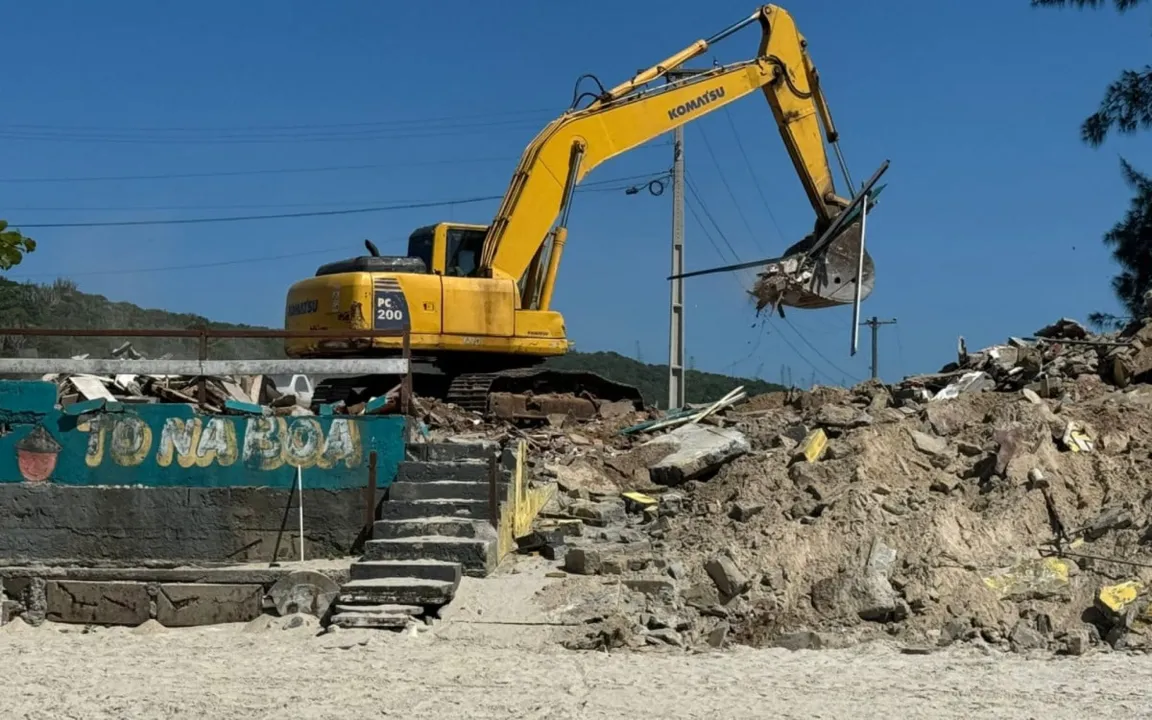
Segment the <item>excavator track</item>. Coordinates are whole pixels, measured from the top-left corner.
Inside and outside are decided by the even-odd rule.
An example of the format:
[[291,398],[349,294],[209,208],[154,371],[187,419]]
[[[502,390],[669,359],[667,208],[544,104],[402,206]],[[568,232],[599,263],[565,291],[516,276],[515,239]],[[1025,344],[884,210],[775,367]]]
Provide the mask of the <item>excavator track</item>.
[[493,373],[467,373],[456,376],[449,386],[446,400],[463,408],[491,417],[516,421],[543,421],[550,415],[568,415],[583,419],[594,417],[602,403],[628,402],[636,409],[643,409],[644,401],[638,389],[632,386],[612,381],[595,373],[538,367],[511,369]]
[[466,410],[485,414],[488,409],[488,394],[497,377],[497,373],[471,373],[457,376],[451,382],[448,389],[446,400]]

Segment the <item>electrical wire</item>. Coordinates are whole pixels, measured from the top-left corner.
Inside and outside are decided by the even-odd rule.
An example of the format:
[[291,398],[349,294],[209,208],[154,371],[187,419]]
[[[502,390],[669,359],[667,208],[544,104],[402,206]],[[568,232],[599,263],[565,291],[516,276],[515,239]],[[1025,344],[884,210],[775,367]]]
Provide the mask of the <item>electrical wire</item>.
[[[144,268],[137,268],[91,271],[83,271],[69,274],[69,276],[86,276],[140,274],[170,271],[219,267],[260,262],[268,262],[338,252],[343,246],[293,253],[288,253],[235,260]],[[651,180],[655,174],[650,173],[643,175],[628,176],[587,183],[584,185],[602,185],[617,184],[613,187],[580,188],[576,191],[595,192],[626,190],[629,186],[618,184],[624,181]],[[12,274],[5,276],[11,279],[22,279],[40,277],[54,277],[58,275],[54,273],[32,273],[30,274]]]
[[0,178],[0,183],[9,184],[72,183],[145,180],[149,181],[162,180],[242,176],[332,172],[338,171],[365,170],[432,165],[495,162],[501,162],[517,159],[509,157],[405,161],[396,161],[388,163],[361,164],[295,168],[283,168],[225,171],[123,175],[53,177],[24,177]]
[[786,316],[783,320],[810,349],[822,360],[839,373],[852,379],[859,383],[860,378],[844,370],[828,359],[822,352],[809,342],[805,336],[791,322]]
[[713,150],[707,134],[702,126],[697,126],[698,132],[704,143],[705,148],[715,167],[720,180],[733,204],[740,219],[749,235],[749,237],[761,253],[765,252],[762,245],[743,211],[741,204],[737,199]]
[[359,142],[429,138],[461,137],[479,134],[491,134],[495,126],[502,126],[508,129],[522,129],[539,128],[540,122],[518,120],[469,125],[416,128],[411,131],[399,132],[392,130],[372,130],[319,134],[299,133],[295,134],[225,135],[214,137],[160,137],[70,134],[60,133],[0,131],[0,140],[33,141],[45,141],[69,143],[137,144],[164,145],[221,145],[338,142]]
[[[775,335],[785,343],[788,348],[817,374],[835,384],[835,379],[817,367],[807,356],[800,352],[798,348],[781,332],[776,332]],[[768,318],[770,323],[775,318]]]
[[19,229],[40,228],[128,227],[133,226],[164,225],[178,225],[233,222],[347,215],[405,210],[461,204],[468,204],[485,201],[502,199],[501,195],[490,195],[446,200],[409,203],[381,206],[317,211],[213,217],[184,218],[157,220],[99,221],[70,222],[10,223],[10,226]]
[[[330,255],[346,247],[341,246],[298,252],[231,260],[155,267],[69,272],[68,277],[102,276],[115,275],[148,274],[162,272],[212,268],[257,263],[263,263],[296,258],[320,255]],[[4,275],[9,279],[20,279],[42,277],[57,277],[60,273],[34,273],[30,274],[14,274]]]
[[690,201],[685,203],[689,213],[714,249],[722,262],[726,263],[730,262],[723,252],[710,231],[700,218],[693,203]]
[[740,257],[703,201],[692,180],[687,170],[685,168],[685,184],[690,194],[699,205],[706,216],[712,224],[737,263],[743,262]]
[[0,123],[0,129],[71,131],[135,132],[167,132],[171,133],[190,132],[266,132],[270,131],[339,129],[358,127],[387,126],[403,124],[423,124],[434,122],[539,114],[544,113],[559,114],[560,110],[556,108],[539,108],[535,109],[515,110],[459,115],[345,123],[275,125],[219,126],[201,126],[197,127],[181,126],[95,126],[53,125],[22,123]]
[[743,145],[731,114],[730,107],[724,106],[723,110],[733,134],[739,152],[750,175],[770,219],[778,233],[782,242],[786,238],[771,208],[761,183],[755,172]]
[[[412,202],[342,209],[228,216],[163,219],[148,219],[113,221],[49,222],[8,222],[11,227],[21,229],[146,226],[151,225],[177,225],[287,219],[385,212],[474,203],[501,199],[504,195],[488,195],[444,200]],[[600,192],[625,189],[621,187],[600,188],[596,187],[577,188],[576,192]],[[602,184],[619,183],[639,177],[651,177],[646,175],[598,181]]]
[[[349,201],[317,202],[302,201],[291,203],[266,204],[184,205],[86,206],[6,206],[5,211],[81,212],[113,212],[193,210],[217,210],[270,209],[374,206],[391,205],[387,200],[350,200]],[[607,191],[626,190],[630,187],[620,184],[641,180],[652,180],[649,184],[659,182],[660,178],[650,179],[657,173],[646,173],[583,183],[580,190],[585,191]],[[611,184],[613,187],[598,187]]]
[[[20,177],[0,178],[1,184],[34,184],[91,182],[144,181],[266,175],[320,173],[328,172],[369,170],[438,165],[451,165],[471,163],[510,162],[519,160],[520,156],[404,161],[396,161],[384,163],[306,167],[179,173],[90,176],[37,177]],[[632,152],[662,147],[663,144],[638,146]]]

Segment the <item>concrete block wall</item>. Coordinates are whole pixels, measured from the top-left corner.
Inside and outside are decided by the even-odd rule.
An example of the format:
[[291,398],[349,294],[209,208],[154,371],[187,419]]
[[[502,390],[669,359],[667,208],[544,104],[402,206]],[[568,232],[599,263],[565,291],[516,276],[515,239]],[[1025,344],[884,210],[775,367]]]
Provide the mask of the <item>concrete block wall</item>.
[[[299,468],[302,475],[306,555],[314,558],[347,556],[365,529],[365,492],[370,452],[377,452],[378,502],[404,459],[405,418],[397,416],[329,417],[220,416],[200,414],[191,405],[111,403],[81,415],[55,409],[55,385],[38,381],[0,381],[0,529],[0,565],[27,562],[82,563],[98,562],[129,563],[174,561],[269,562]],[[288,558],[298,553],[296,504],[293,500],[279,555]]]

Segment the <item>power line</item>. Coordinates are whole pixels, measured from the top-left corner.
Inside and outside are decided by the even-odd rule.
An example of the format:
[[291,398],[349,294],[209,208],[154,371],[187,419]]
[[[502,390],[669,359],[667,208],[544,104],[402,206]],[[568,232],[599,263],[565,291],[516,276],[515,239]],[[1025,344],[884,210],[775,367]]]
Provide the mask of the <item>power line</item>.
[[[504,195],[488,195],[444,200],[413,202],[343,209],[215,217],[208,217],[144,220],[66,222],[43,222],[33,223],[9,222],[11,227],[24,229],[99,227],[118,227],[156,225],[176,225],[252,221],[358,214],[417,209],[474,203],[501,199]],[[575,192],[600,192],[626,189],[624,185],[619,187],[580,187]],[[639,177],[651,177],[651,174],[599,181],[600,184],[616,184]]]
[[525,115],[548,113],[558,114],[564,110],[553,108],[536,108],[538,109],[502,111],[461,115],[343,123],[275,125],[217,126],[190,127],[186,126],[138,126],[134,127],[116,126],[89,126],[12,123],[0,124],[0,129],[71,131],[138,132],[256,132],[294,130],[317,130],[321,129],[384,126],[403,124],[422,124],[432,122]]
[[[254,263],[260,263],[318,255],[327,255],[340,251],[343,247],[328,247],[322,249],[233,260],[154,267],[72,272],[67,273],[67,277],[75,277],[138,274],[211,268]],[[59,276],[61,273],[33,273],[25,274],[6,275],[7,278],[12,279]]]
[[[285,253],[244,259],[157,267],[91,271],[85,271],[67,274],[71,276],[84,276],[138,274],[193,269],[199,269],[289,259],[338,252],[343,246],[292,253]],[[581,188],[576,191],[595,192],[626,190],[629,186],[620,183],[640,179],[649,179],[667,174],[663,172],[616,178],[589,183],[585,185],[605,185],[616,184],[612,187]],[[13,274],[6,276],[13,279],[58,276],[53,273]]]
[[528,129],[539,126],[540,122],[519,120],[468,125],[416,128],[407,132],[397,132],[393,130],[352,131],[337,133],[319,134],[311,133],[250,135],[223,135],[215,137],[161,137],[97,135],[0,131],[0,140],[42,141],[77,143],[133,144],[190,145],[223,145],[328,142],[358,142],[407,139],[457,137],[492,133],[495,126],[503,126],[508,129]]
[[729,107],[725,106],[723,110],[733,134],[740,156],[741,156],[767,212],[773,224],[780,236],[782,242],[785,238],[784,234],[771,208],[759,179],[756,174],[745,150],[732,117],[731,111]]
[[[285,168],[198,172],[124,175],[0,178],[0,183],[7,184],[76,183],[85,182],[146,181],[264,175],[298,174],[385,169],[400,167],[408,167],[496,162],[510,162],[519,160],[520,156],[402,161],[383,163]],[[663,145],[644,145],[631,151],[654,149]]]
[[796,346],[792,344],[784,334],[780,332],[775,332],[776,336],[782,340],[792,351],[792,352],[804,362],[815,372],[819,374],[823,377],[834,383],[836,381],[830,376],[821,370],[810,360],[805,355],[800,352]]
[[176,225],[286,219],[371,213],[414,209],[481,202],[501,199],[500,194],[447,200],[420,202],[381,206],[319,211],[215,217],[184,218],[160,220],[146,220],[28,223],[9,223],[13,227],[17,227],[21,229],[38,228],[120,227],[154,225]]
[[698,127],[699,134],[703,140],[707,152],[716,168],[717,173],[741,220],[748,233],[750,238],[757,248],[763,252],[763,248],[742,209],[742,208],[726,178],[725,174],[712,148],[707,135],[703,127]]
[[30,177],[0,178],[0,183],[12,184],[60,183],[147,180],[161,180],[217,177],[329,172],[340,171],[380,169],[399,167],[464,163],[500,162],[516,159],[508,157],[490,158],[452,159],[412,161],[396,161],[388,163],[361,164],[295,168],[283,168],[225,171],[126,175],[54,177]]
[[697,225],[717,253],[722,262],[728,262],[728,260],[711,233],[702,221],[695,208],[691,203],[686,203],[686,206]]
[[[813,345],[809,342],[805,336],[792,324],[790,320],[785,317],[784,321],[811,350],[826,363],[835,370],[841,374],[859,382],[860,378],[844,370],[831,361]],[[830,376],[824,375],[827,377],[831,380]]]
[[[4,211],[82,212],[113,212],[195,210],[234,210],[339,207],[378,206],[389,206],[391,202],[384,200],[350,200],[348,201],[316,202],[301,201],[290,203],[205,205],[201,204],[181,205],[87,206],[6,206]],[[581,189],[585,191],[611,191],[628,189],[623,183],[650,178],[657,173],[647,173],[596,181],[583,182]],[[620,187],[598,187],[605,185],[620,185]]]
[[700,195],[696,189],[695,184],[686,170],[686,185],[693,198],[700,206],[705,215],[710,221],[714,227],[724,243],[732,254],[737,263],[741,262],[740,256],[736,251],[703,201]]

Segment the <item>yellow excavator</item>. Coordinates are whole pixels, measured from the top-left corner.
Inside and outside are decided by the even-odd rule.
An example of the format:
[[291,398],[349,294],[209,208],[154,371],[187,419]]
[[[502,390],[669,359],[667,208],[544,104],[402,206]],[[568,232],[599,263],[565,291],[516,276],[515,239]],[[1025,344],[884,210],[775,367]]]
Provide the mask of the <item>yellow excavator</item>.
[[[862,245],[862,227],[876,175],[850,200],[836,193],[823,135],[835,149],[848,185],[852,184],[837,143],[838,137],[804,39],[788,12],[772,4],[710,38],[697,42],[612,89],[576,96],[571,108],[546,126],[525,150],[493,222],[487,225],[440,222],[411,232],[406,256],[383,256],[366,240],[369,254],[325,264],[311,277],[293,284],[287,295],[285,327],[289,330],[408,330],[418,394],[443,398],[467,408],[509,417],[538,417],[552,411],[586,415],[596,410],[593,399],[642,402],[638,390],[586,372],[556,371],[540,364],[547,358],[563,355],[570,349],[563,316],[551,307],[575,189],[586,174],[603,162],[759,90],[763,92],[816,217],[813,233],[788,249],[781,258],[755,263],[764,266],[756,291],[760,306],[818,308],[857,302],[872,290],[873,265]],[[284,347],[289,357],[304,358],[395,356],[403,347],[399,336],[352,340],[290,339]],[[755,58],[693,73],[664,77],[733,33],[758,21],[763,34]],[[394,377],[327,379],[315,387],[314,402],[351,401],[386,391]],[[560,407],[548,407],[540,398],[563,393]]]

